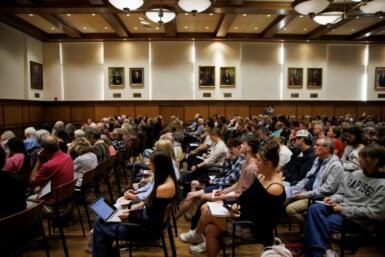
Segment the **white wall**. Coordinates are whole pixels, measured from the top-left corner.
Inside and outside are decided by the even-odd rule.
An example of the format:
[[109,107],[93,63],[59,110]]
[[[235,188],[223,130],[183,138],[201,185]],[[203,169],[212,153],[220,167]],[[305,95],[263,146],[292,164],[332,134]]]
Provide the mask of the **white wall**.
[[[218,100],[222,99],[235,100],[379,100],[376,95],[380,92],[374,90],[374,77],[375,67],[385,67],[385,45],[349,44],[294,43],[187,41],[144,41],[110,42],[43,43],[5,25],[0,24],[0,98],[11,99],[35,99],[34,94],[38,92],[41,100],[137,100]],[[199,66],[216,66],[216,84],[214,89],[199,89]],[[29,65],[30,60],[43,63],[43,90],[30,90]],[[289,67],[302,67],[304,71],[304,86],[300,89],[287,89],[287,71]],[[108,67],[125,67],[125,86],[117,89],[108,86]],[[307,89],[307,68],[323,68],[323,84],[320,90]],[[220,87],[220,69],[224,66],[236,66],[236,86],[229,88]],[[144,68],[144,88],[132,88],[129,84],[129,68]],[[318,99],[310,98],[310,93],[318,93]],[[113,98],[113,93],[121,93],[121,98]],[[142,98],[133,98],[133,93],[140,93]],[[202,97],[205,92],[211,93],[211,98]],[[298,93],[300,98],[292,98],[291,93]],[[231,98],[225,98],[223,93],[231,93]]]

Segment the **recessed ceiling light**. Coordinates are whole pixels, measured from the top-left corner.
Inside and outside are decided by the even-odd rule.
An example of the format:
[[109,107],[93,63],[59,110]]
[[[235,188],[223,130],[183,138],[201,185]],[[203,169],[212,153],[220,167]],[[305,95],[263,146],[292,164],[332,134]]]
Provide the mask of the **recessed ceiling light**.
[[97,15],[93,13],[90,15],[95,16]]
[[69,17],[72,15],[68,13],[68,14],[65,15]]
[[335,31],[337,29],[332,29],[332,31]]
[[266,17],[271,17],[271,14],[267,14]]
[[254,30],[258,30],[258,27],[254,27]]
[[125,14],[125,15],[129,17],[131,15],[129,13]]
[[302,18],[305,16],[301,15],[298,17]]
[[308,29],[309,28],[304,28],[304,31],[307,31]]
[[157,30],[159,30],[159,27],[154,28]]
[[283,30],[287,31],[285,30],[287,30],[286,26]]
[[209,26],[204,27],[207,29],[209,29]]
[[88,28],[86,27],[81,28],[84,30],[85,30]]
[[124,38],[124,41],[128,40],[126,39],[128,38]]
[[29,16],[33,17],[35,15],[33,14],[29,14]]
[[248,15],[246,14],[242,14],[242,16],[246,17]]
[[215,15],[213,13],[209,13],[210,17],[211,16]]
[[55,27],[52,27],[49,29],[54,30],[55,30]]
[[356,15],[356,19],[359,19],[361,17],[357,16]]
[[307,42],[310,42],[310,40],[307,40]]
[[138,27],[134,27],[134,30],[138,30]]
[[238,27],[236,26],[233,28],[236,30],[238,30]]
[[356,29],[351,29],[352,32],[356,31],[354,30]]
[[188,26],[184,26],[184,29],[188,29]]
[[105,30],[109,29],[107,28],[109,27],[104,27]]
[[185,13],[186,16],[190,15],[188,14],[190,13]]
[[384,17],[383,16],[379,16],[379,19],[383,19]]

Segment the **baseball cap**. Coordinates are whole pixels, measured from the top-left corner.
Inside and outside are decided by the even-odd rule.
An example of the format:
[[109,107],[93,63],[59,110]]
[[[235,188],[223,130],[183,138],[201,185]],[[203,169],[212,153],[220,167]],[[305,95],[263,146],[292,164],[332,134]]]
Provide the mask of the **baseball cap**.
[[292,139],[296,139],[298,137],[305,137],[312,138],[311,134],[306,130],[302,129],[298,131],[297,131],[293,137],[292,138]]

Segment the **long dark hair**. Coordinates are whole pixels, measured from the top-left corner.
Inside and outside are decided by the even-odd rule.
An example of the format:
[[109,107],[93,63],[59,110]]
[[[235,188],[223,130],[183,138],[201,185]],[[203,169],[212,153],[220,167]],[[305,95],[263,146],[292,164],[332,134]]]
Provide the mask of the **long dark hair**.
[[150,160],[153,164],[155,168],[154,175],[154,184],[153,189],[146,201],[146,205],[149,207],[151,206],[155,197],[156,193],[157,187],[165,182],[169,176],[171,177],[174,183],[176,191],[176,193],[173,198],[175,199],[177,196],[177,181],[175,175],[174,167],[173,166],[172,161],[168,153],[164,151],[154,151],[150,156]]
[[7,141],[7,145],[9,149],[12,154],[19,153],[25,154],[24,155],[23,168],[28,168],[30,165],[30,160],[29,156],[26,151],[24,143],[20,138],[14,137]]

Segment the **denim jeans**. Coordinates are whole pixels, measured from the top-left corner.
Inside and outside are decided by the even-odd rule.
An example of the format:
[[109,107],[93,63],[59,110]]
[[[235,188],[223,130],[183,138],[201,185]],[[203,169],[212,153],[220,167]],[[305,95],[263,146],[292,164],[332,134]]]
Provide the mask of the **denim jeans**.
[[333,213],[332,208],[329,206],[321,204],[312,204],[308,210],[307,219],[305,226],[305,257],[323,257],[326,250],[330,249],[330,244],[329,240],[330,236],[333,232],[341,232],[344,217],[341,214]]

